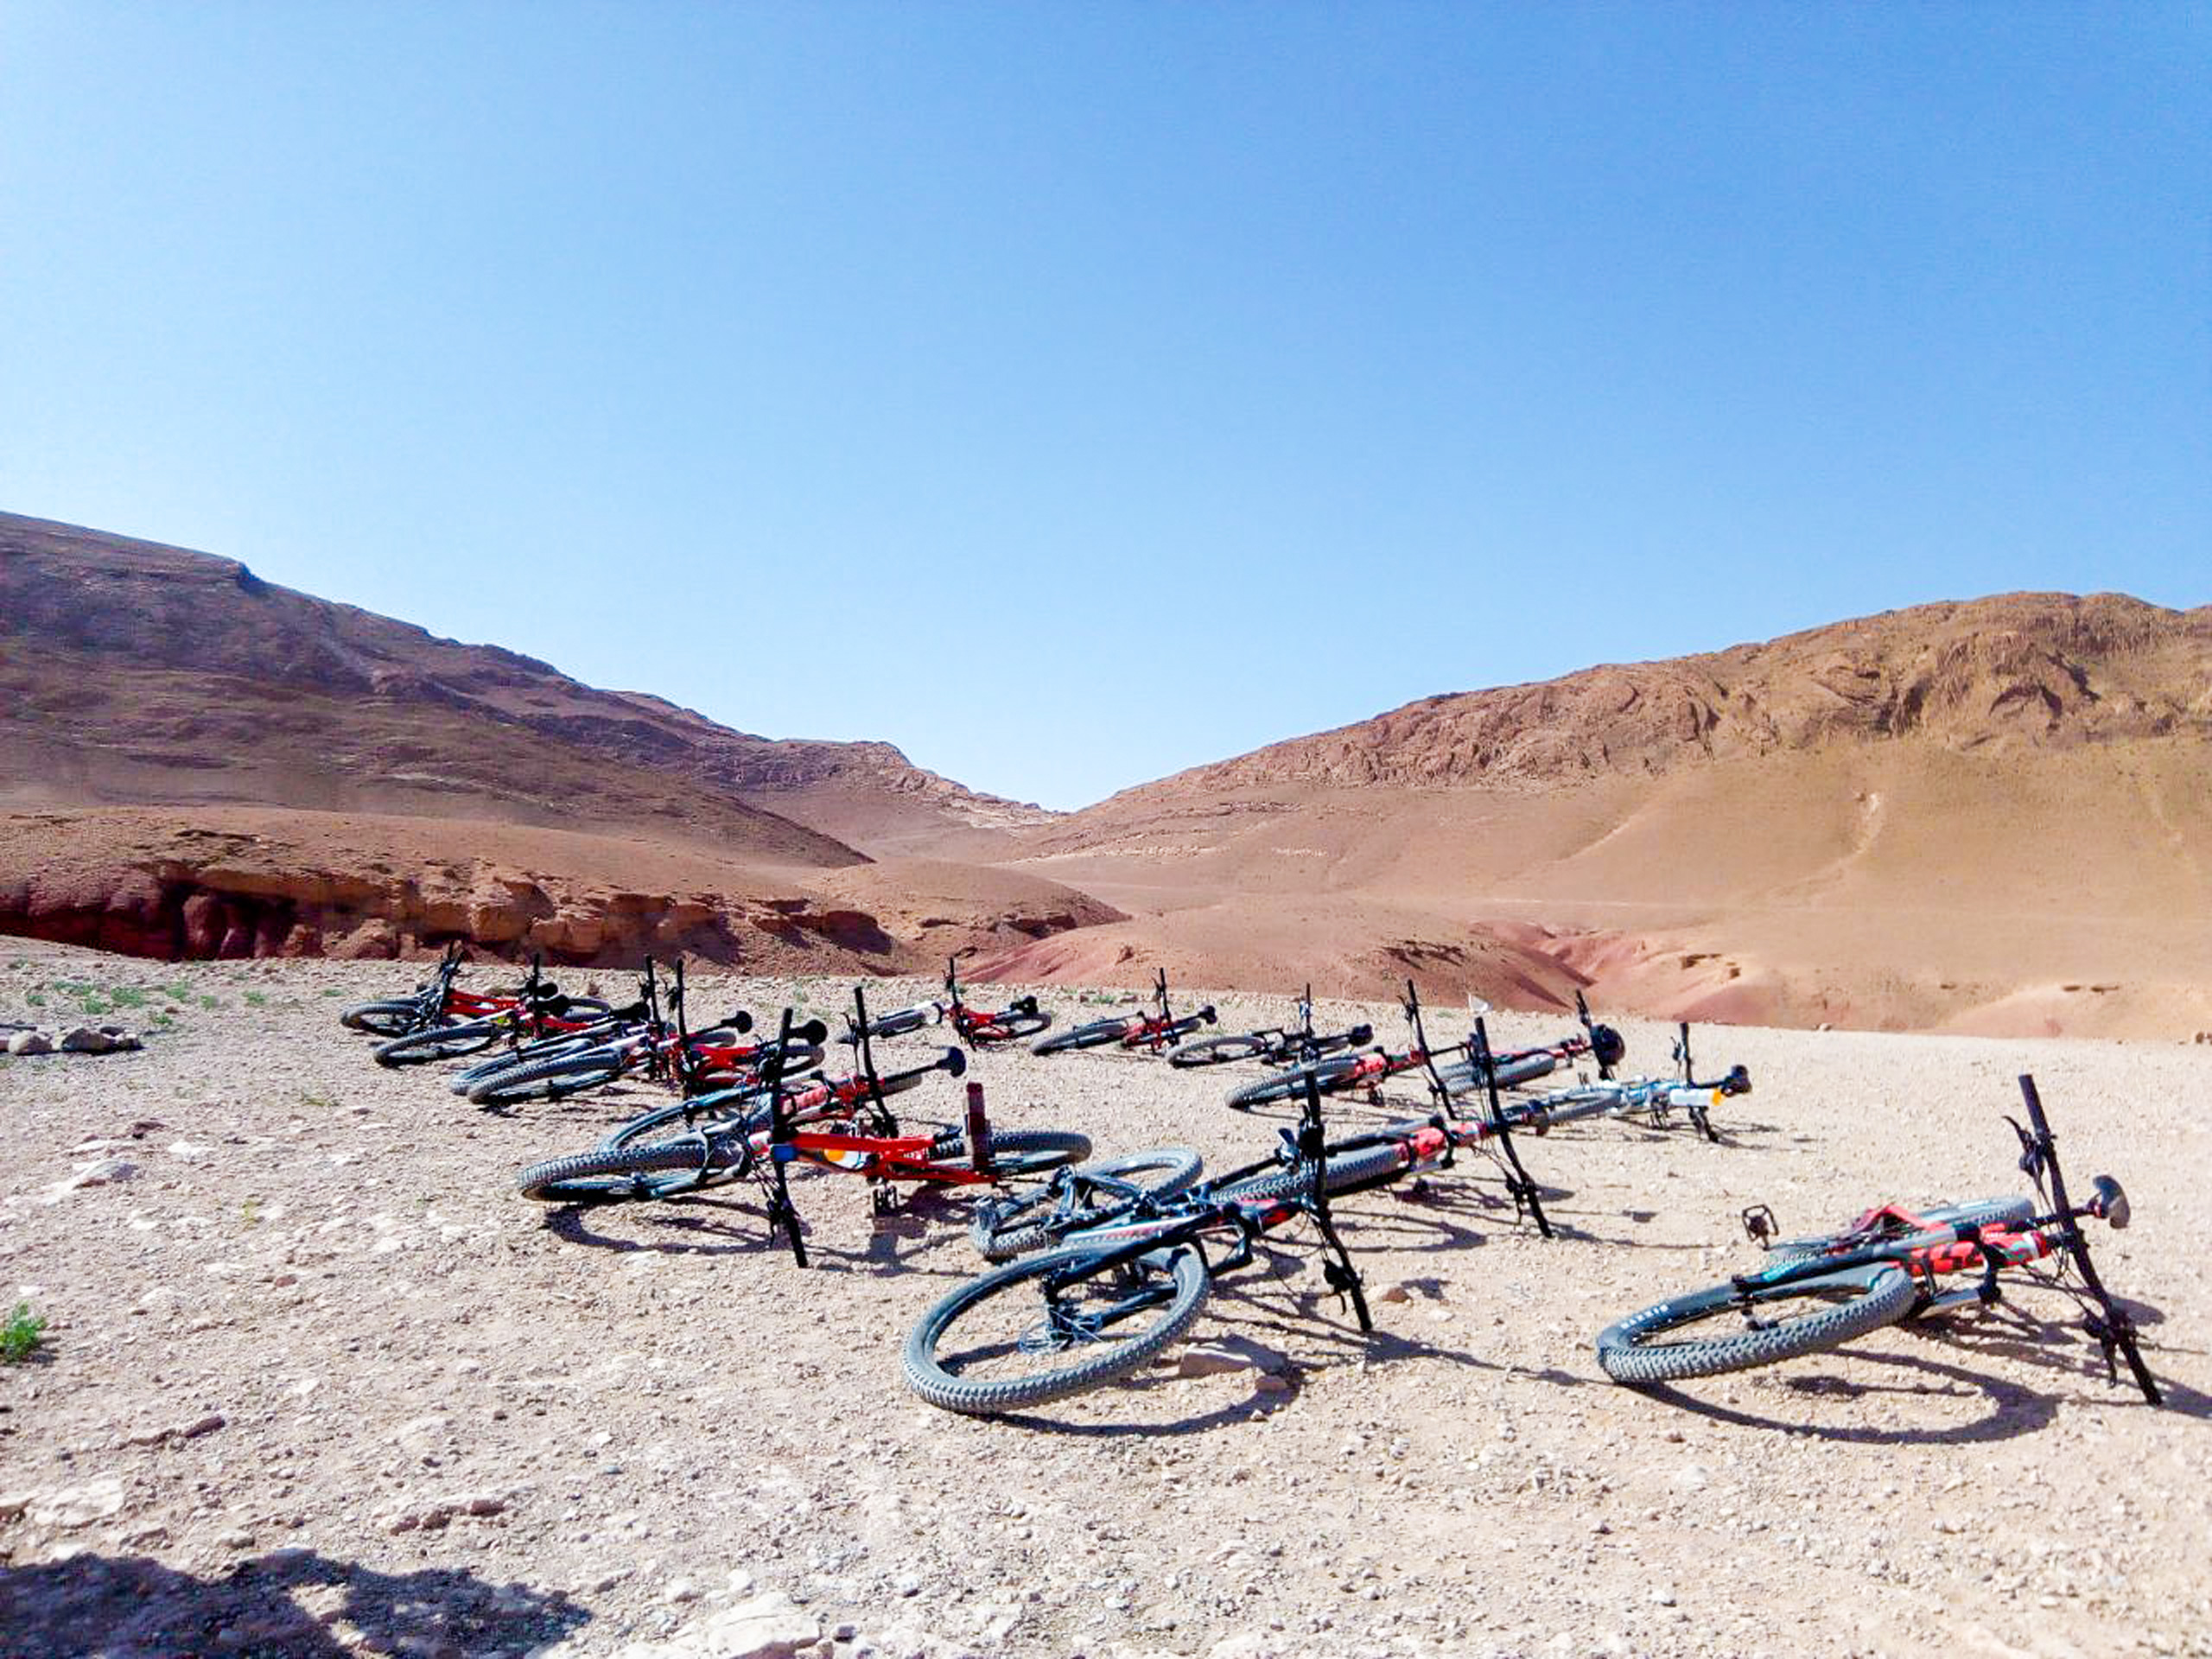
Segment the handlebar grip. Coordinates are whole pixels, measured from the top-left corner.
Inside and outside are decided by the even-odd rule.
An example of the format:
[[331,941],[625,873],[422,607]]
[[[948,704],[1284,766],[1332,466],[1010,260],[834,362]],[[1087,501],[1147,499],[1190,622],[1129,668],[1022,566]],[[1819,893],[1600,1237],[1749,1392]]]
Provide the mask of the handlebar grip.
[[828,1038],[828,1028],[822,1020],[816,1018],[791,1028],[790,1036],[810,1045],[821,1045]]

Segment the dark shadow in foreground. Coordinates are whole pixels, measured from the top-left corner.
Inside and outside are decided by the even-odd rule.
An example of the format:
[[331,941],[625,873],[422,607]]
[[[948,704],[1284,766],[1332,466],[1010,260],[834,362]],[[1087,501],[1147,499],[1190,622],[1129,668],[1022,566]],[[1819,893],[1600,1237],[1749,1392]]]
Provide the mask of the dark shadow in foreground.
[[173,1659],[175,1655],[210,1655],[319,1659],[361,1655],[466,1656],[522,1653],[559,1637],[592,1618],[588,1610],[559,1593],[486,1582],[464,1569],[435,1567],[390,1574],[302,1549],[283,1549],[240,1562],[211,1578],[200,1578],[146,1557],[109,1557],[90,1553],[33,1566],[0,1567],[0,1659],[58,1659],[97,1654],[105,1659]]

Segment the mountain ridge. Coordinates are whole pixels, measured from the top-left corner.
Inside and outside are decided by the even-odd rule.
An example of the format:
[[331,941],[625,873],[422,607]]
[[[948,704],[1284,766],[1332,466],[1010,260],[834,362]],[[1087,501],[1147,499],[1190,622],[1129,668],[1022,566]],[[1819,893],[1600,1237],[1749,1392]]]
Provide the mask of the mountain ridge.
[[[1657,772],[1682,760],[1775,752],[1855,736],[1868,738],[1929,731],[1962,748],[2056,734],[2062,741],[2160,735],[2184,728],[2212,738],[2212,668],[2204,669],[2192,698],[2146,701],[2126,685],[2114,689],[2124,707],[2087,685],[2076,657],[2117,664],[2147,646],[2212,660],[2212,605],[2176,612],[2124,595],[2020,593],[1904,607],[1684,658],[1594,665],[1547,680],[1433,695],[1324,732],[1288,739],[1117,792],[1096,807],[1173,792],[1274,783],[1547,785],[1617,770]],[[1979,729],[1961,715],[1978,686],[1997,688],[1984,715],[2014,712]],[[1937,640],[1903,671],[1894,658],[1900,636],[1932,631]],[[1772,691],[1775,659],[1805,683],[1778,697]]]

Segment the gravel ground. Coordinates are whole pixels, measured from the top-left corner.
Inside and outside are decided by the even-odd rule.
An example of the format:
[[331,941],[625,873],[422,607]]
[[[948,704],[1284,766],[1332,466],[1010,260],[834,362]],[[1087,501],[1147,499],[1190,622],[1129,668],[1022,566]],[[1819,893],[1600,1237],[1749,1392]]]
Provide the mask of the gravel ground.
[[[136,1654],[984,1655],[2212,1654],[2212,1427],[2208,1427],[2212,1052],[2200,1047],[1710,1029],[1700,1070],[1749,1064],[1758,1091],[1725,1108],[1726,1145],[1601,1123],[1523,1142],[1561,1237],[1541,1240],[1473,1160],[1340,1211],[1381,1327],[1366,1340],[1326,1289],[1302,1231],[1216,1290],[1191,1338],[1257,1356],[1259,1365],[1186,1376],[1177,1363],[1014,1422],[963,1420],[919,1404],[899,1380],[899,1343],[922,1309],[974,1270],[960,1198],[929,1194],[878,1224],[861,1182],[820,1173],[795,1182],[816,1265],[768,1247],[750,1186],[672,1205],[551,1211],[513,1196],[518,1166],[590,1144],[649,1089],[491,1116],[454,1100],[434,1073],[380,1071],[334,1019],[346,1002],[405,990],[410,970],[389,964],[159,964],[0,944],[0,1022],[95,1013],[148,1032],[142,1053],[0,1059],[0,1118],[17,1154],[0,1188],[0,1314],[20,1300],[48,1320],[34,1357],[0,1368],[0,1655]],[[1869,1204],[2018,1191],[2008,1113],[2019,1071],[2036,1072],[2074,1172],[2126,1181],[2135,1229],[2096,1236],[2101,1267],[2143,1319],[2169,1409],[2111,1386],[2065,1301],[2031,1289],[2008,1310],[1883,1332],[1835,1355],[1647,1395],[1608,1384],[1590,1345],[1602,1323],[1747,1262],[1737,1213],[1763,1200],[1792,1232],[1837,1226]],[[1262,1154],[1274,1130],[1217,1104],[1242,1069],[1192,1074],[1122,1056],[987,1054],[976,1064],[999,1123],[1084,1129],[1102,1153],[1185,1141],[1220,1169]],[[836,1006],[842,984],[732,980],[703,982],[694,1007]],[[1665,1068],[1666,1033],[1626,1021],[1631,1070]],[[1224,1029],[1281,1021],[1286,1003],[1222,998]],[[959,1085],[943,1080],[907,1098],[914,1114],[957,1116]],[[1563,1020],[1499,1015],[1502,1044],[1562,1035]],[[1095,1011],[1048,989],[1063,1025]]]

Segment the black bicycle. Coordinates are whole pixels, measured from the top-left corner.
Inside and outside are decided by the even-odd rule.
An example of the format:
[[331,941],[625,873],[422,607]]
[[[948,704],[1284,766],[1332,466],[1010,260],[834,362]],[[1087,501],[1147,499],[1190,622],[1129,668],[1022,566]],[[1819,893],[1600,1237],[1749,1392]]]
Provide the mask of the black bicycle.
[[1048,1036],[1032,1046],[1032,1053],[1040,1056],[1114,1045],[1155,1054],[1217,1020],[1215,1008],[1210,1004],[1188,1015],[1176,1016],[1171,1006],[1165,969],[1156,971],[1154,1009],[1090,1022]]
[[1166,1057],[1173,1067],[1190,1069],[1252,1059],[1273,1065],[1290,1065],[1308,1063],[1344,1050],[1362,1046],[1372,1041],[1372,1028],[1363,1022],[1338,1033],[1317,1033],[1313,1022],[1312,988],[1309,983],[1297,1004],[1298,1024],[1286,1027],[1269,1027],[1242,1033],[1223,1033],[1193,1038],[1173,1048]]

